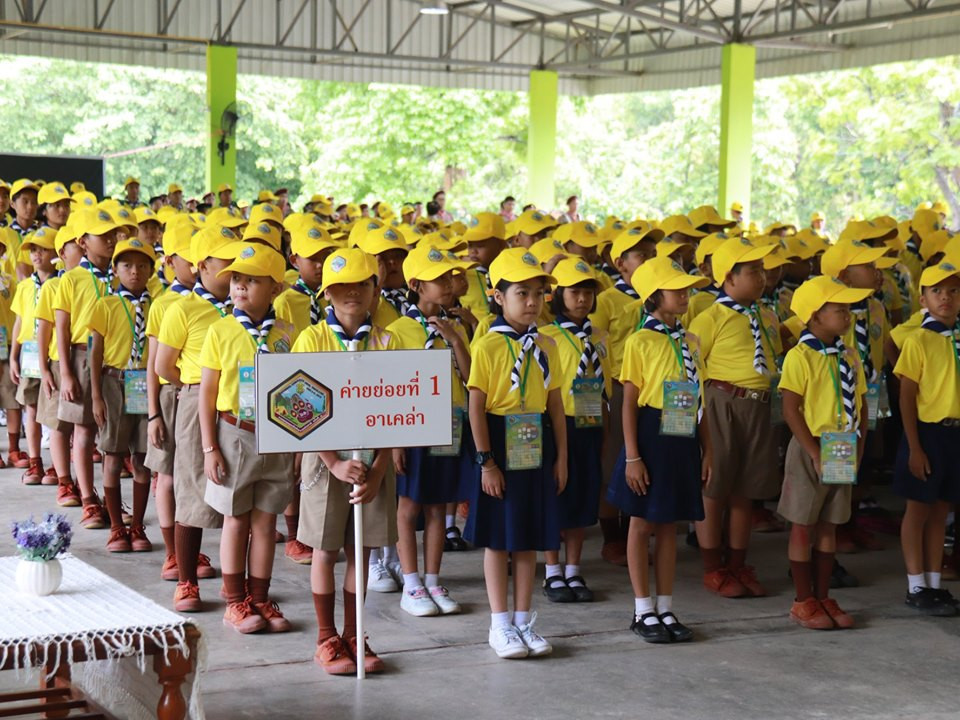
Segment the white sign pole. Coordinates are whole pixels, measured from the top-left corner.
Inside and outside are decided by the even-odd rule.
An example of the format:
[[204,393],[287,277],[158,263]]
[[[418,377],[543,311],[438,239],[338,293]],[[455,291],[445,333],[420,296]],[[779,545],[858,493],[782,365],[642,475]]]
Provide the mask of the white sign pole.
[[[365,652],[364,619],[364,605],[366,584],[365,577],[363,535],[363,511],[361,503],[356,503],[353,510],[355,551],[354,555],[355,571],[355,606],[357,641],[357,679],[365,679]],[[359,341],[352,339],[349,343],[349,351],[354,353],[358,350]],[[362,451],[358,449],[352,452],[352,461],[362,461]]]

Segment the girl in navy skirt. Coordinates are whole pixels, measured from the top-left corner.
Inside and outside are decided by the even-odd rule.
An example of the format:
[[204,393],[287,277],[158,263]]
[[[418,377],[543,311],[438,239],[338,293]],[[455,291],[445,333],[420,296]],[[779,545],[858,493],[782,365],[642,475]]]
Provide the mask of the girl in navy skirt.
[[[676,521],[702,521],[704,514],[700,484],[709,482],[711,455],[706,417],[702,412],[702,388],[692,352],[678,319],[688,308],[689,288],[706,286],[708,279],[687,275],[677,263],[664,256],[644,263],[630,280],[646,307],[642,328],[627,339],[620,379],[624,386],[623,429],[625,444],[609,487],[608,500],[630,517],[627,552],[629,573],[635,596],[635,607],[631,630],[649,643],[683,642],[692,639],[692,630],[681,624],[671,609],[676,560]],[[657,539],[654,561],[657,596],[655,604],[649,592],[648,545],[651,534]]]
[[546,552],[546,569],[542,592],[552,602],[591,602],[595,597],[580,572],[580,561],[586,527],[596,524],[601,490],[601,452],[607,419],[606,400],[612,393],[612,375],[607,355],[606,332],[593,330],[587,315],[595,311],[598,285],[594,271],[580,258],[568,258],[559,262],[552,272],[557,280],[551,303],[555,321],[540,328],[541,333],[552,338],[558,347],[560,366],[554,371],[560,374],[568,442],[568,484],[559,498],[559,522],[566,555],[566,566],[561,568],[558,550]]
[[[536,551],[558,550],[560,536],[557,511],[557,495],[563,491],[567,481],[567,442],[564,409],[560,392],[559,363],[556,343],[538,333],[536,322],[543,305],[546,283],[554,279],[543,271],[536,258],[522,247],[503,251],[489,267],[496,313],[488,333],[475,342],[468,386],[470,423],[477,451],[477,468],[465,533],[466,539],[485,549],[484,576],[491,612],[490,644],[500,658],[534,657],[549,654],[553,647],[533,630],[536,614],[530,612],[536,569]],[[514,613],[508,611],[508,557],[512,553]]]
[[[464,446],[462,438],[467,405],[465,381],[470,371],[470,358],[466,333],[462,325],[447,317],[443,307],[453,303],[453,275],[463,270],[433,245],[421,244],[407,255],[403,263],[403,270],[410,292],[411,306],[404,316],[393,322],[388,328],[403,349],[452,349],[452,412],[453,444],[449,447],[394,449],[394,461],[397,472],[397,493],[398,549],[403,575],[401,609],[417,617],[457,614],[461,609],[438,579],[444,549],[446,503],[458,500]],[[425,577],[422,581],[418,570],[416,531],[421,510],[424,518],[423,546]]]

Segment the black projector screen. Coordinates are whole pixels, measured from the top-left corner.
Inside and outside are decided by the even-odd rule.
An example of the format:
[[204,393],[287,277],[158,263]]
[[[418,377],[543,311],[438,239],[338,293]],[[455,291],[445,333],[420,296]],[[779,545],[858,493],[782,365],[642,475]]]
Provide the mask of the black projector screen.
[[41,179],[45,181],[61,181],[69,188],[71,183],[77,181],[83,182],[87,190],[102,198],[104,194],[104,160],[100,157],[31,155],[0,153],[0,177],[11,185],[19,178]]

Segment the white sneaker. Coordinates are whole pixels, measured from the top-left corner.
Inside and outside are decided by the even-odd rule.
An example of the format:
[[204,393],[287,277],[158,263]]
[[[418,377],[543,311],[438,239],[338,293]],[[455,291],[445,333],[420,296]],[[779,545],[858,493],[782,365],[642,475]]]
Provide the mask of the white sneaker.
[[437,586],[429,589],[431,599],[439,609],[440,613],[443,615],[457,614],[461,612],[461,608],[459,604],[449,596],[448,590],[443,586]]
[[384,593],[396,592],[400,589],[398,585],[387,569],[382,560],[370,565],[368,571],[369,573],[367,587],[369,591]]
[[400,589],[404,588],[404,583],[402,566],[399,560],[384,562],[385,568]]
[[528,623],[516,629],[524,645],[528,648],[530,657],[538,657],[548,655],[552,652],[553,648],[551,644],[541,636],[534,631],[533,627],[538,614],[534,611]]
[[421,617],[434,616],[440,614],[440,609],[434,602],[424,586],[420,586],[410,590],[403,590],[400,606],[402,610],[416,617]]
[[517,628],[511,625],[505,626],[491,627],[489,631],[488,641],[490,646],[497,653],[498,657],[505,659],[511,659],[526,658],[529,654],[528,648],[524,643],[519,634]]

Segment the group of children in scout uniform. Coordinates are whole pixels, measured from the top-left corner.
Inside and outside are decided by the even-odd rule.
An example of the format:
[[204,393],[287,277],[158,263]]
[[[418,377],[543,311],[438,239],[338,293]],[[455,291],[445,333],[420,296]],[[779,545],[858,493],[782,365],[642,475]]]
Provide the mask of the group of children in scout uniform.
[[[960,499],[960,247],[934,210],[922,208],[904,224],[887,217],[849,223],[836,241],[782,223],[751,233],[707,206],[659,221],[556,222],[531,208],[506,225],[498,213],[480,213],[468,224],[406,223],[381,202],[374,217],[332,222],[332,203],[321,197],[309,213],[288,214],[268,202],[254,204],[248,218],[228,206],[207,214],[132,208],[54,183],[17,182],[0,186],[3,255],[0,279],[0,400],[7,412],[11,464],[24,468],[23,483],[56,485],[59,505],[81,507],[84,528],[110,527],[107,548],[111,552],[151,551],[143,521],[152,480],[164,547],[163,578],[177,581],[173,604],[178,612],[201,611],[199,580],[217,574],[200,550],[203,529],[219,529],[224,624],[242,633],[289,631],[291,626],[270,594],[278,514],[286,518],[286,556],[308,565],[318,626],[315,661],[333,675],[381,671],[384,664],[356,631],[357,588],[401,591],[401,608],[417,617],[457,614],[461,608],[440,580],[443,551],[463,547],[453,508],[468,503],[465,539],[484,549],[483,570],[491,614],[489,645],[503,658],[547,656],[553,647],[534,630],[537,552],[546,555],[542,594],[557,604],[594,600],[580,567],[585,529],[601,520],[605,558],[627,564],[635,598],[630,629],[649,643],[684,642],[694,637],[672,609],[678,522],[694,523],[706,590],[727,598],[767,594],[747,557],[758,504],[779,497],[778,513],[791,523],[788,557],[796,594],[789,616],[805,628],[850,628],[855,622],[828,594],[836,575],[837,530],[849,522],[862,458],[883,453],[877,421],[897,404],[904,431],[895,462],[894,490],[907,500],[900,534],[908,576],[907,604],[925,614],[956,615],[958,602],[940,584],[946,516]],[[255,439],[254,365],[258,353],[369,351],[450,349],[453,445],[376,451],[357,460],[350,451],[259,455]],[[352,508],[363,505],[367,562],[354,567]],[[334,567],[346,549],[341,630],[336,629]],[[120,479],[126,469],[133,478],[132,513],[122,504]],[[41,466],[41,424],[49,429],[53,469]],[[103,502],[94,488],[94,453],[103,457]],[[28,452],[19,452],[22,407]],[[416,532],[423,523],[421,576]]]

